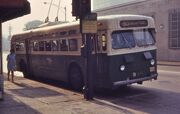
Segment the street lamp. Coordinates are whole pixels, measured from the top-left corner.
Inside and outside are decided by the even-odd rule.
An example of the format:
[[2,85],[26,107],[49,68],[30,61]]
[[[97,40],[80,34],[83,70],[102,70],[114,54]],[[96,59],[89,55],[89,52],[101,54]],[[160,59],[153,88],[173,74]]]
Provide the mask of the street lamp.
[[67,19],[67,10],[66,6],[64,7],[60,7],[60,2],[61,0],[59,1],[59,5],[57,5],[53,3],[52,4],[52,0],[51,3],[47,2],[44,2],[44,4],[50,4],[49,10],[48,11],[48,15],[45,20],[45,22],[48,22],[49,20],[49,16],[50,10],[52,5],[58,8],[57,13],[57,17],[56,15],[55,21],[58,21],[58,16],[60,8],[63,8],[64,10],[64,12],[62,11],[64,14],[65,19],[64,20],[66,23]]

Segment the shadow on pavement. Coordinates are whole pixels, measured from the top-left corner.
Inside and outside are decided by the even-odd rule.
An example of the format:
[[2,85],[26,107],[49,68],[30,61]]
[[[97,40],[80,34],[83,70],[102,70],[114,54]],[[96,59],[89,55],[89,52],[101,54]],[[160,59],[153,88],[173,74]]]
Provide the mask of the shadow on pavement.
[[3,99],[0,103],[0,114],[41,114],[41,113],[29,106],[23,103],[19,100],[13,96],[7,93],[5,93],[4,101]]

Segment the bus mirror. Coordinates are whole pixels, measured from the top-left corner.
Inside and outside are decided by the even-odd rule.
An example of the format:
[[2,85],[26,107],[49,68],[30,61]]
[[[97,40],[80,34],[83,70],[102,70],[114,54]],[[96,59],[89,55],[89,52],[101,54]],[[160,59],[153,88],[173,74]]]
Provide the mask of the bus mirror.
[[87,58],[88,54],[87,56],[87,46],[83,45],[81,47],[81,56]]

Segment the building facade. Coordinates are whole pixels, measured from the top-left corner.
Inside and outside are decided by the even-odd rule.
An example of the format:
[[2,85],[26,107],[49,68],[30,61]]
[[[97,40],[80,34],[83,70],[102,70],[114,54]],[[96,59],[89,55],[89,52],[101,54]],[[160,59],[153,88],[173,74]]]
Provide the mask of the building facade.
[[[157,48],[158,46],[157,56],[159,61],[180,61],[180,0],[130,0],[125,0],[127,1],[121,0],[117,0],[117,2],[115,3],[111,1],[113,0],[102,0],[98,1],[94,0],[93,3],[93,11],[98,13],[98,16],[104,15],[121,14],[137,14],[150,16],[154,18],[155,20],[157,33],[156,36]],[[104,8],[103,6],[104,3]]]

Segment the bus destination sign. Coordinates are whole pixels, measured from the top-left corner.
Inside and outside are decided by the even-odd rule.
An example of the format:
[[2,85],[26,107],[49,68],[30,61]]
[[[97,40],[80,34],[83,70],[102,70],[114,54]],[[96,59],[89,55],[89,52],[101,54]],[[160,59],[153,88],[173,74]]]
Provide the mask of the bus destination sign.
[[124,21],[120,21],[120,27],[124,28],[133,27],[143,27],[148,26],[148,21],[146,20],[122,20]]

